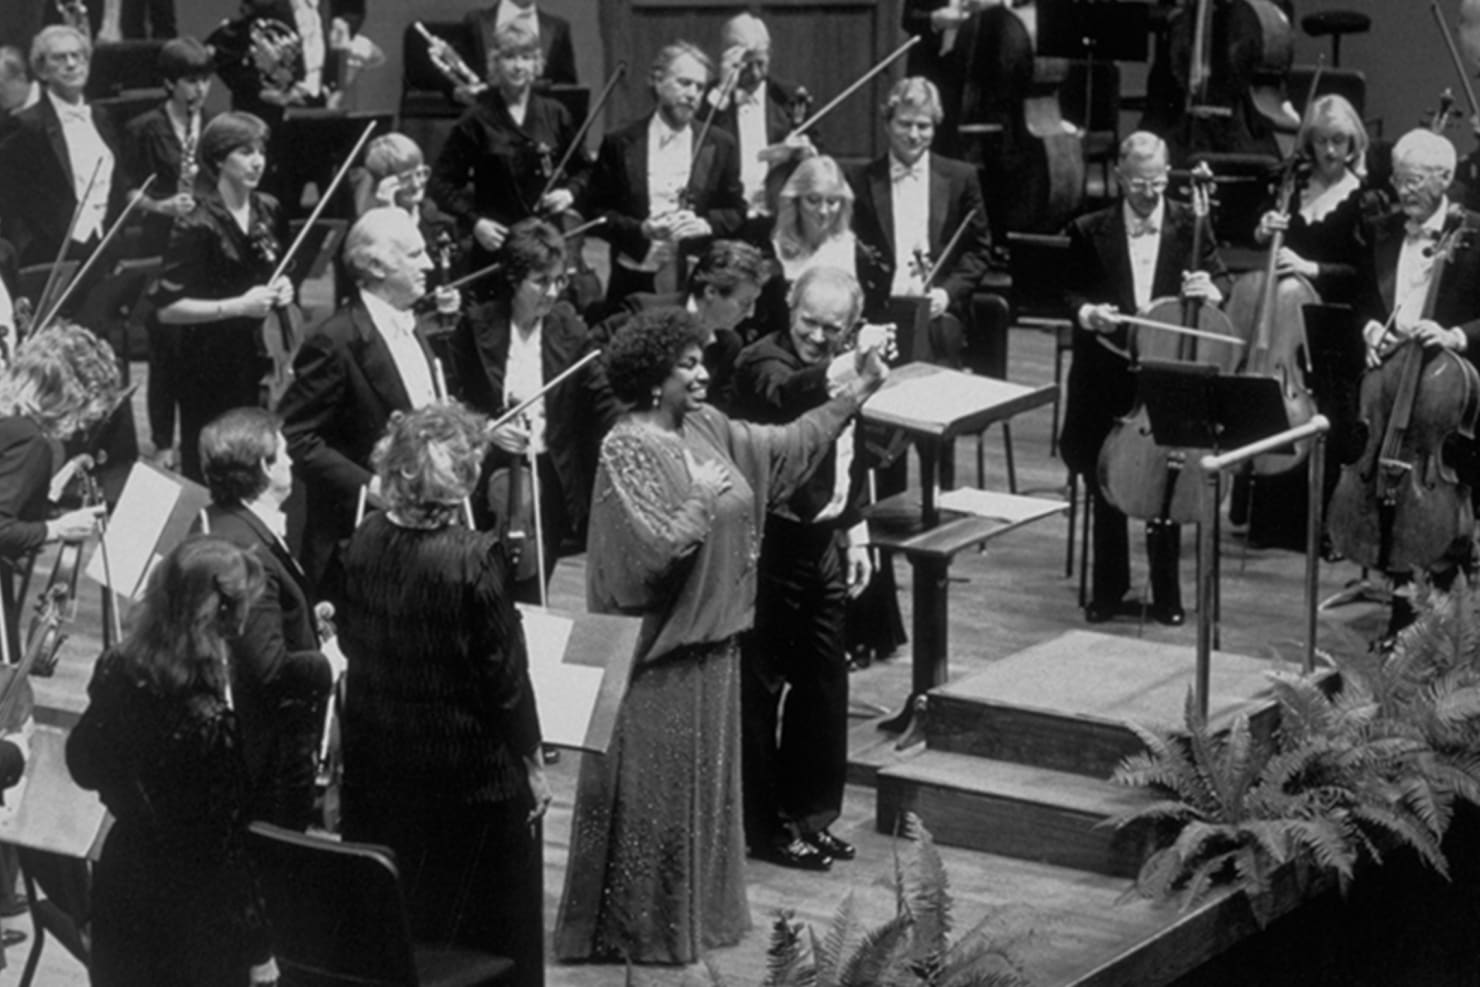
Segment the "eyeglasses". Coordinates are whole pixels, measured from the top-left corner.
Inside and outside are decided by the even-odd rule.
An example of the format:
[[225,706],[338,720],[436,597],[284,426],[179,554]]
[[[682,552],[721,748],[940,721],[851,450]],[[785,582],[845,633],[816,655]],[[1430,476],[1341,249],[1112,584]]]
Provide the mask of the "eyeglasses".
[[1397,190],[1401,192],[1415,191],[1427,184],[1437,176],[1438,172],[1420,172],[1401,175],[1395,172],[1391,177],[1390,183]]
[[405,184],[424,183],[429,179],[431,168],[423,164],[411,169],[397,174],[398,181]]
[[1123,179],[1126,186],[1130,191],[1144,194],[1161,193],[1169,186],[1168,178],[1162,177],[1154,179]]
[[568,274],[562,273],[554,276],[544,275],[530,275],[526,278],[526,282],[543,293],[552,290],[560,291],[567,287],[569,280]]
[[52,51],[47,53],[46,60],[51,63],[64,64],[71,62],[85,63],[88,59],[87,51],[75,50]]

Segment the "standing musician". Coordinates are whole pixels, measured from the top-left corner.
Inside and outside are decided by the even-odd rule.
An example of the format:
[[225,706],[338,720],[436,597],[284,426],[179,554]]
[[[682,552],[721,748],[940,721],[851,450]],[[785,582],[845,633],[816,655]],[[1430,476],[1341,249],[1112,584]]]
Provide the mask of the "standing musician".
[[[463,22],[471,42],[474,65],[485,65],[496,47],[495,37],[500,30],[512,24],[517,25],[536,38],[542,58],[538,76],[541,81],[561,85],[578,85],[575,55],[569,23],[563,18],[538,10],[535,0],[497,0],[491,6],[469,10],[465,15]],[[470,101],[471,93],[468,98],[458,97],[463,101]]]
[[357,32],[366,12],[363,0],[243,0],[238,19],[224,22],[206,40],[216,53],[217,70],[233,98],[233,109],[251,111],[276,124],[285,108],[293,106],[323,106],[330,101],[351,36]]
[[[587,329],[567,302],[559,300],[566,281],[564,237],[549,223],[531,218],[514,225],[500,250],[502,290],[488,303],[475,307],[456,329],[452,343],[453,363],[463,400],[471,407],[495,418],[532,395],[590,351]],[[542,599],[540,579],[548,584],[563,540],[570,538],[583,542],[600,437],[614,424],[619,410],[595,364],[589,364],[532,405],[522,417],[494,429],[488,467],[517,475],[520,462],[532,451],[537,465],[544,571],[522,565],[529,576],[512,584],[516,601],[538,604]],[[492,487],[487,505],[499,529],[510,525],[508,485]],[[525,552],[533,561],[535,531],[530,526]]]
[[252,604],[240,634],[229,641],[231,693],[252,792],[248,801],[250,817],[304,832],[312,821],[316,761],[333,674],[320,646],[305,574],[287,547],[282,507],[292,490],[292,462],[277,419],[264,408],[246,407],[230,410],[206,426],[200,437],[202,466],[213,504],[204,510],[198,528],[255,554],[262,564],[265,577],[263,592]]
[[517,21],[496,31],[486,64],[490,86],[454,125],[438,158],[431,178],[430,197],[458,219],[475,244],[470,264],[474,270],[488,265],[514,223],[531,216],[555,217],[567,211],[584,191],[587,167],[584,155],[578,151],[547,193],[555,163],[561,160],[575,137],[576,128],[563,104],[532,91],[543,61],[538,37]]
[[[121,212],[129,185],[120,157],[121,142],[109,115],[84,101],[92,51],[89,40],[74,28],[58,25],[41,29],[31,44],[30,68],[45,89],[39,102],[17,113],[0,143],[0,173],[8,177],[0,185],[0,216],[7,234],[19,251],[22,265],[54,262],[63,246],[74,211],[79,217],[65,246],[67,258],[82,259],[98,246],[108,223]],[[78,291],[72,297],[79,302],[84,294]]]
[[274,198],[257,190],[267,166],[268,127],[261,119],[248,113],[228,112],[215,117],[200,133],[200,165],[214,182],[178,226],[166,252],[161,275],[152,293],[161,323],[180,326],[179,351],[180,468],[184,475],[198,482],[202,479],[197,441],[203,425],[230,408],[259,403],[264,366],[262,335],[264,321],[280,306],[292,304],[295,289],[286,277],[268,283],[282,248],[279,205]]
[[[1066,297],[1081,331],[1076,333],[1060,447],[1065,464],[1083,478],[1093,510],[1093,569],[1085,619],[1095,624],[1129,612],[1121,600],[1130,586],[1128,519],[1101,494],[1098,472],[1100,448],[1117,419],[1131,412],[1135,396],[1135,379],[1131,371],[1128,331],[1116,316],[1141,311],[1155,298],[1176,294],[1212,305],[1222,304],[1227,273],[1211,239],[1206,237],[1194,271],[1182,269],[1192,245],[1195,219],[1189,206],[1167,200],[1168,164],[1166,144],[1154,134],[1138,130],[1121,143],[1117,173],[1123,201],[1077,219],[1069,226]],[[1152,599],[1150,615],[1162,624],[1179,625],[1184,619],[1178,582],[1180,525],[1148,520],[1146,530]]]
[[[878,253],[893,296],[929,296],[929,350],[931,362],[959,369],[964,363],[968,324],[989,355],[982,362],[994,376],[1005,376],[1005,312],[972,303],[972,294],[989,266],[990,232],[976,171],[972,166],[931,153],[930,147],[943,114],[939,89],[925,78],[907,77],[894,85],[881,109],[890,151],[849,174],[854,194],[854,228],[859,239]],[[923,281],[963,222],[966,229],[930,285]]]
[[[616,309],[628,294],[655,290],[659,270],[671,271],[687,254],[702,251],[710,238],[732,236],[740,230],[747,210],[734,138],[717,128],[695,128],[695,116],[711,74],[711,64],[705,53],[686,41],[676,41],[658,51],[649,78],[656,101],[655,112],[604,137],[581,210],[585,216],[603,216],[606,222],[594,232],[611,243],[611,270],[607,293],[608,309]],[[678,279],[663,290],[676,290],[682,279]]]
[[726,21],[721,30],[722,55],[718,80],[706,95],[702,116],[713,116],[713,123],[736,139],[740,157],[740,175],[746,198],[748,219],[756,220],[756,240],[769,234],[769,218],[776,204],[768,199],[767,179],[773,167],[786,167],[817,152],[810,139],[804,136],[783,144],[799,121],[794,118],[794,108],[805,107],[805,90],[770,77],[771,39],[764,22],[752,14],[742,13]]
[[433,267],[417,224],[404,210],[383,206],[364,213],[349,230],[344,249],[347,265],[358,286],[358,295],[305,338],[294,360],[294,377],[278,408],[289,450],[306,493],[306,523],[302,559],[314,596],[334,598],[334,575],[341,543],[354,530],[359,496],[364,487],[368,506],[381,507],[378,485],[371,480],[370,455],[392,412],[423,407],[437,398],[435,374],[429,350],[416,332],[412,305],[425,293],[426,273]]

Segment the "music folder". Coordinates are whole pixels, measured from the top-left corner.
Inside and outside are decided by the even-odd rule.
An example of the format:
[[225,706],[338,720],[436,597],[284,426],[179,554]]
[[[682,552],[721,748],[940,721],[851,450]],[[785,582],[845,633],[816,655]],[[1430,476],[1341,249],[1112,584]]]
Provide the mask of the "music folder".
[[1140,365],[1137,384],[1139,397],[1147,410],[1155,440],[1159,446],[1223,451],[1245,445],[1291,428],[1278,381],[1269,377],[1220,374],[1216,365],[1145,360]]

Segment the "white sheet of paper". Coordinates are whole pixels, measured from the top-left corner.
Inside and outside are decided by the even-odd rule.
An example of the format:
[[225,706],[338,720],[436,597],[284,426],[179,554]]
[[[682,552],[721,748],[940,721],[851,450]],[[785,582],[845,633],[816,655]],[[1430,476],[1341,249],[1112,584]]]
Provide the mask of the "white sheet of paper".
[[103,540],[109,565],[105,573],[103,548],[95,549],[85,571],[88,577],[103,585],[109,585],[120,594],[136,600],[145,583],[145,578],[155,559],[156,548],[180,492],[179,485],[160,472],[136,465],[132,470],[109,521],[107,532]]
[[869,398],[864,407],[864,418],[874,414],[918,421],[941,423],[950,422],[1031,392],[1032,388],[981,376],[945,371],[905,380],[882,389]]
[[1043,516],[1067,510],[1068,505],[1064,501],[1002,493],[967,487],[940,492],[936,501],[941,509],[976,515],[1012,523],[1021,523]]
[[534,689],[543,738],[546,743],[575,747],[584,745],[602,683],[604,672],[602,668],[565,663],[564,658],[573,625],[572,619],[536,607],[520,604],[529,657],[531,682]]

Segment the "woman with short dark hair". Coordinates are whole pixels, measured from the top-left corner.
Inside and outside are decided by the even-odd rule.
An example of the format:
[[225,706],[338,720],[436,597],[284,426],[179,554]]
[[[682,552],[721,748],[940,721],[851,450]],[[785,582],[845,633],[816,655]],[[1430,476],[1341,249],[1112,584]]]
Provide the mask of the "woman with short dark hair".
[[67,765],[78,786],[97,791],[114,820],[93,874],[89,976],[96,987],[166,984],[181,987],[241,987],[277,982],[264,908],[246,845],[248,783],[227,688],[228,640],[238,633],[262,585],[261,565],[252,555],[219,538],[198,537],[183,541],[155,568],[131,635],[97,661],[88,691],[89,705],[67,740]]

